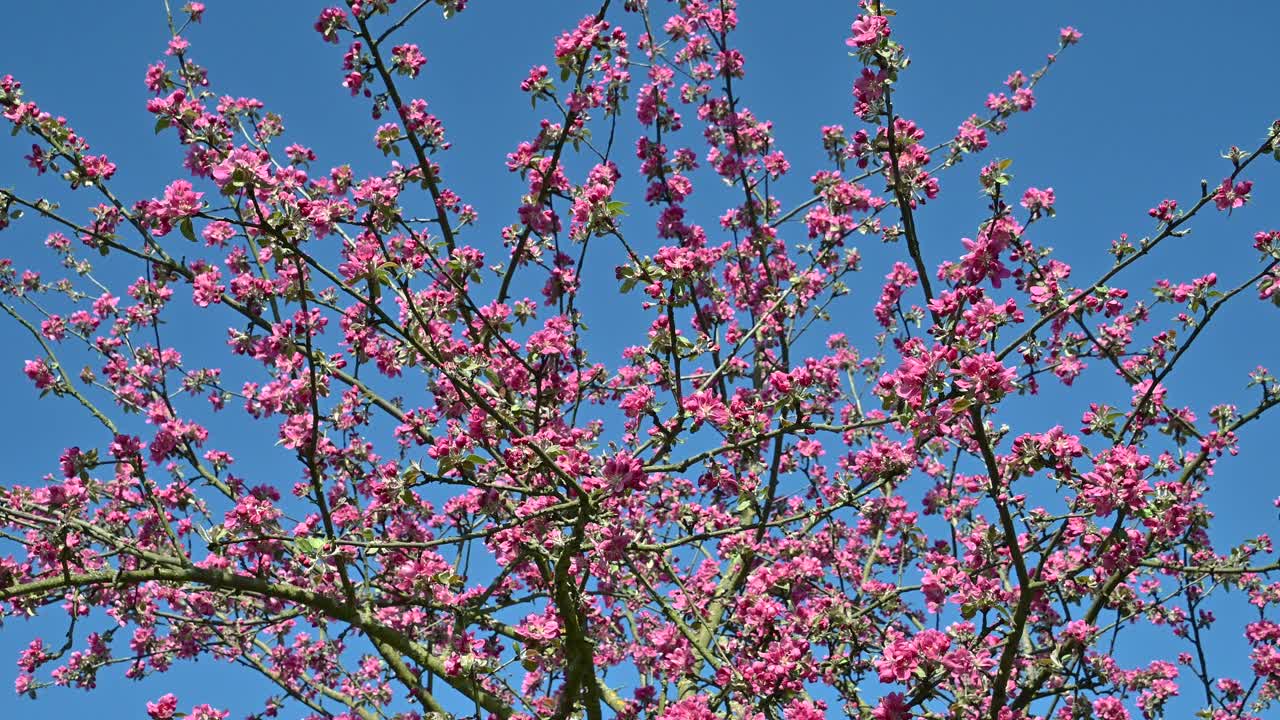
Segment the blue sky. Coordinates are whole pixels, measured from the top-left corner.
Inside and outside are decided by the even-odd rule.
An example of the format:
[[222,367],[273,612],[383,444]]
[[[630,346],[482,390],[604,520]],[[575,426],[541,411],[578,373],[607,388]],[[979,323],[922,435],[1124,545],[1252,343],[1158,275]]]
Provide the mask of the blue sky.
[[[1280,107],[1270,69],[1280,6],[1269,2],[1236,3],[1212,11],[1203,3],[936,3],[905,4],[893,30],[914,58],[894,103],[937,141],[948,138],[1012,70],[1038,68],[1064,25],[1073,24],[1085,33],[1040,86],[1036,111],[1014,118],[1010,133],[996,139],[985,157],[1012,157],[1016,188],[1054,186],[1059,217],[1037,228],[1037,242],[1055,246],[1085,279],[1109,264],[1105,249],[1123,231],[1139,237],[1151,227],[1145,211],[1163,198],[1194,199],[1201,177],[1215,185],[1229,170],[1219,155],[1231,144],[1254,148]],[[180,152],[170,136],[154,136],[142,71],[161,56],[167,37],[162,3],[21,2],[5,8],[5,41],[0,46],[0,71],[22,79],[30,99],[61,115],[121,166],[114,187],[129,201],[154,195],[180,174]],[[445,178],[482,216],[470,240],[492,253],[496,229],[512,221],[521,184],[501,166],[506,153],[535,131],[538,119],[517,87],[530,65],[550,63],[552,38],[595,8],[582,2],[523,3],[479,0],[449,24],[427,11],[402,37],[421,46],[430,60],[413,91],[426,96],[455,145],[442,159]],[[378,172],[384,161],[369,143],[375,124],[341,86],[341,49],[322,43],[310,26],[323,3],[219,0],[191,35],[193,58],[208,68],[218,93],[257,97],[285,118],[286,140],[310,145],[319,155],[318,168],[350,161],[358,172]],[[829,123],[855,127],[849,90],[855,68],[842,41],[855,10],[853,1],[785,3],[745,0],[738,40],[747,59],[744,103],[771,121],[794,170],[776,190],[786,207],[806,198],[808,173],[823,166],[817,128]],[[184,701],[220,703],[245,713],[245,674],[205,660],[153,683],[131,684],[109,675],[95,695],[49,690],[38,705],[19,700],[5,690],[15,671],[10,658],[39,630],[57,637],[60,628],[38,621],[7,624],[0,636],[0,716],[55,718],[90,709],[106,720],[140,717],[142,701],[175,687]],[[41,401],[19,370],[35,349],[11,323],[0,337],[0,384],[7,402],[0,442],[7,482],[29,483],[55,468],[58,452],[92,430],[67,403]],[[1244,375],[1259,362],[1280,368],[1280,314],[1246,300],[1215,328],[1170,381],[1172,400],[1204,409],[1221,398],[1245,401]],[[1255,230],[1278,226],[1274,163],[1256,171],[1254,203],[1231,218],[1209,217],[1150,266],[1127,277],[1135,291],[1164,275],[1182,281],[1215,269],[1228,284],[1255,268],[1250,239]],[[1246,432],[1243,456],[1222,465],[1212,500],[1228,542],[1275,527],[1273,463],[1266,461],[1266,424]],[[971,161],[942,176],[943,195],[918,217],[924,253],[931,263],[959,252],[959,238],[972,235],[984,207]],[[1010,418],[1074,427],[1093,392],[1117,394],[1121,384],[1103,370],[1095,381],[1018,404]],[[836,327],[857,339],[888,263],[902,247],[863,246],[868,268],[836,314]],[[637,314],[633,299],[610,298],[608,273],[587,313],[602,330],[595,357],[609,363],[629,337],[615,329]],[[0,187],[47,188],[22,167],[29,142],[0,140]],[[0,239],[0,253],[21,265],[45,262],[36,225],[18,225]],[[267,452],[242,459],[292,471],[291,461],[269,451],[274,429],[262,426],[222,441]],[[707,183],[697,192],[703,219],[714,218],[730,201]],[[623,177],[633,168],[634,126],[621,130]],[[63,193],[66,208],[77,210],[88,201]],[[207,328],[214,348],[224,335],[220,326]],[[1222,639],[1222,653],[1239,651],[1239,641]],[[631,233],[647,229],[639,210]],[[1220,611],[1225,634],[1236,628]]]

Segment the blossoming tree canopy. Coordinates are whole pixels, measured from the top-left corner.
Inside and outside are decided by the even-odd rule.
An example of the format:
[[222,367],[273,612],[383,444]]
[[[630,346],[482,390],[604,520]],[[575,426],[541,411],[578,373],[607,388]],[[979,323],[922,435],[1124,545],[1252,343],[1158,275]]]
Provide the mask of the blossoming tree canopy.
[[[220,93],[216,68],[200,65],[202,2],[169,12],[170,38],[144,76],[156,133],[184,153],[169,182],[138,198],[116,190],[117,156],[3,75],[0,106],[34,175],[56,192],[0,189],[8,258],[0,262],[0,305],[32,350],[22,370],[40,396],[89,418],[44,478],[9,477],[0,497],[0,615],[7,630],[34,615],[52,630],[17,657],[16,691],[31,696],[162,674],[185,661],[230,662],[271,688],[248,709],[260,717],[710,720],[1152,718],[1177,699],[1208,718],[1263,718],[1280,701],[1280,568],[1265,534],[1232,547],[1215,543],[1209,492],[1241,432],[1280,402],[1280,385],[1270,371],[1203,379],[1248,402],[1188,405],[1170,383],[1193,347],[1212,354],[1203,334],[1240,305],[1280,305],[1280,230],[1242,225],[1254,189],[1280,160],[1280,120],[1258,117],[1256,137],[1202,163],[1214,181],[1176,178],[1140,233],[1115,240],[1096,274],[1077,271],[1040,239],[1058,201],[1053,188],[1023,186],[996,151],[1008,126],[1035,109],[1040,85],[1083,37],[1071,26],[1048,38],[1043,66],[1013,73],[955,128],[922,128],[896,93],[911,75],[895,12],[873,0],[848,8],[848,113],[811,132],[824,163],[794,170],[768,119],[752,111],[733,0],[606,1],[567,25],[517,87],[479,90],[525,94],[536,113],[496,173],[520,180],[520,197],[464,197],[450,184],[450,133],[421,90],[433,62],[409,29],[466,12],[466,0],[353,0],[301,19],[342,57],[337,83],[373,118],[351,135],[371,144],[368,176],[311,150],[264,101]],[[1214,214],[1256,258],[1128,288],[1128,279]],[[970,225],[925,238],[918,221],[943,189],[984,198]],[[135,710],[157,720],[229,718],[225,698],[169,692]],[[1073,387],[1073,409],[1057,418],[1008,410],[1051,386]],[[1209,637],[1227,634],[1242,647],[1225,670],[1206,659]],[[234,457],[218,430],[254,427],[251,454]],[[864,322],[830,310],[852,292],[873,308]],[[864,263],[857,245],[885,247],[887,264]],[[727,205],[692,199],[695,188],[718,187]],[[1235,602],[1229,623],[1213,621],[1222,595]],[[479,211],[504,219],[500,232],[481,231]],[[222,356],[192,338],[212,329]],[[598,339],[602,332],[626,338],[620,353]]]

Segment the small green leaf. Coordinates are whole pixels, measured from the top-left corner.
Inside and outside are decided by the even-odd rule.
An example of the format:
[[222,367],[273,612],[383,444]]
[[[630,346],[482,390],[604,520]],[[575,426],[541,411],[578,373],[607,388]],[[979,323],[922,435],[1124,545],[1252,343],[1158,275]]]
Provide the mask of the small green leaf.
[[314,555],[319,553],[326,544],[326,540],[322,538],[307,536],[303,536],[295,539],[295,545],[300,552],[309,555]]

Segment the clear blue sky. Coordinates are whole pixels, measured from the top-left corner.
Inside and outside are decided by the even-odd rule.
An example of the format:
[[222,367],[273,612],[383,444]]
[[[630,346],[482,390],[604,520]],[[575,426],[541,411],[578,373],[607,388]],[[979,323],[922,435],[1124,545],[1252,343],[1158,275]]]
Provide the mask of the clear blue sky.
[[[1057,190],[1059,217],[1039,229],[1039,243],[1057,246],[1083,279],[1108,263],[1105,248],[1123,231],[1140,237],[1150,226],[1145,211],[1164,197],[1192,199],[1202,177],[1214,184],[1227,173],[1219,154],[1234,143],[1253,148],[1280,110],[1274,75],[1274,29],[1280,21],[1280,4],[1261,1],[1210,6],[1198,1],[1155,3],[906,3],[893,29],[915,59],[895,98],[899,111],[921,123],[933,141],[945,139],[1013,69],[1037,69],[1063,26],[1072,23],[1086,34],[1040,86],[1036,111],[1014,118],[1012,132],[996,139],[985,157],[1012,157],[1016,187],[1051,185]],[[173,139],[153,135],[142,78],[145,67],[160,57],[167,38],[161,1],[106,2],[7,2],[0,74],[13,73],[43,108],[62,115],[120,166],[115,186],[128,201],[155,196],[181,170]],[[415,92],[426,96],[456,146],[443,159],[445,178],[482,216],[472,241],[491,251],[494,230],[511,221],[520,186],[501,164],[506,153],[535,130],[538,119],[517,87],[530,65],[550,62],[552,38],[595,8],[587,3],[480,0],[448,25],[428,11],[404,34],[430,58]],[[286,139],[314,147],[318,168],[351,161],[357,171],[376,172],[383,161],[368,143],[374,129],[366,108],[339,86],[341,49],[322,43],[310,26],[324,3],[212,0],[205,22],[190,34],[193,58],[208,68],[218,93],[258,97],[285,118]],[[771,119],[794,172],[776,191],[788,205],[806,198],[808,173],[822,166],[817,128],[835,122],[855,127],[849,90],[855,68],[842,41],[856,8],[851,0],[786,3],[744,0],[739,41],[748,61],[743,100],[759,116]],[[104,720],[142,717],[141,702],[174,688],[184,701],[223,704],[238,718],[249,710],[246,674],[206,660],[141,685],[107,674],[95,695],[52,689],[35,705],[8,693],[17,651],[39,630],[56,637],[62,628],[39,621],[7,624],[0,635],[0,717],[61,718],[89,710]],[[0,440],[6,482],[28,483],[55,469],[58,452],[91,431],[69,404],[41,400],[21,373],[21,363],[35,351],[18,327],[8,323],[0,336],[0,385],[6,401]],[[1200,411],[1223,397],[1244,401],[1244,374],[1260,361],[1280,370],[1280,314],[1248,301],[1212,331],[1171,382],[1173,403],[1194,403]],[[1211,217],[1149,269],[1128,277],[1137,290],[1160,274],[1183,280],[1217,269],[1228,283],[1255,268],[1249,240],[1255,230],[1280,226],[1274,163],[1256,173],[1255,201],[1230,223]],[[1213,499],[1226,541],[1277,527],[1270,499],[1280,492],[1264,440],[1275,424],[1246,432],[1243,456],[1221,466]],[[943,194],[918,219],[925,253],[931,263],[958,252],[959,237],[971,235],[983,208],[970,162],[942,177]],[[1074,427],[1090,392],[1119,388],[1103,371],[1097,381],[1021,404],[1009,417]],[[875,300],[887,259],[902,249],[865,246],[867,266],[832,330],[866,328],[861,317]],[[39,187],[20,160],[30,143],[4,137],[0,142],[0,186]],[[35,224],[0,237],[0,253],[21,265],[45,261]],[[269,451],[273,429],[262,426],[227,442]],[[1222,653],[1241,651],[1235,623],[1222,614]],[[699,191],[705,218],[717,216],[724,206],[713,192]],[[637,133],[627,126],[619,139],[629,149]],[[66,208],[78,210],[87,201],[63,195]],[[275,454],[270,467],[290,467]],[[210,327],[216,345],[225,329]],[[624,173],[635,166],[625,152]]]

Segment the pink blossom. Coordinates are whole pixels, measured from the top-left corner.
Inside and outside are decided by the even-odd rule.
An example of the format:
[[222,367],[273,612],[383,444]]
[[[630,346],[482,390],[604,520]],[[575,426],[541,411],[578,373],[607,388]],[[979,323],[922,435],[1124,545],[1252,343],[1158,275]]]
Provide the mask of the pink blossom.
[[1027,189],[1024,194],[1021,201],[1021,205],[1028,210],[1035,214],[1043,213],[1052,215],[1054,210],[1055,197],[1053,188],[1048,188],[1043,190],[1033,187]]
[[25,361],[24,368],[24,372],[34,383],[37,389],[42,390],[50,388],[56,383],[56,379],[52,371],[43,359]]
[[179,36],[175,36],[170,40],[165,55],[175,56],[180,55],[186,51],[189,48],[190,44],[187,40]]
[[392,62],[397,71],[410,77],[417,77],[421,69],[426,64],[427,59],[416,44],[409,43],[396,46],[392,50]]
[[174,694],[170,693],[164,695],[156,701],[146,703],[146,710],[149,716],[153,720],[169,720],[175,717],[175,713],[177,708],[177,698]]
[[848,46],[861,49],[878,43],[889,36],[890,32],[887,18],[877,15],[859,16],[851,26],[851,37],[845,41]]
[[342,8],[332,7],[323,10],[314,26],[315,30],[320,33],[325,42],[338,43],[338,29],[346,29],[348,21],[346,13]]
[[1092,707],[1094,715],[1099,720],[1129,720],[1131,716],[1120,700],[1114,697],[1101,697],[1093,700]]
[[1250,193],[1253,185],[1251,181],[1239,181],[1233,186],[1230,179],[1224,179],[1214,194],[1213,199],[1218,210],[1225,210],[1229,212],[1246,204],[1250,198]]

